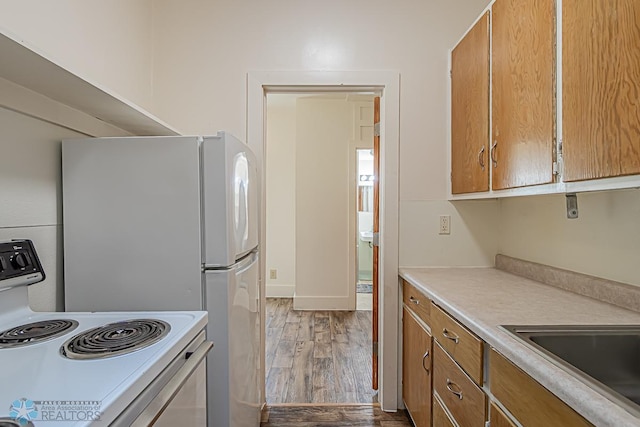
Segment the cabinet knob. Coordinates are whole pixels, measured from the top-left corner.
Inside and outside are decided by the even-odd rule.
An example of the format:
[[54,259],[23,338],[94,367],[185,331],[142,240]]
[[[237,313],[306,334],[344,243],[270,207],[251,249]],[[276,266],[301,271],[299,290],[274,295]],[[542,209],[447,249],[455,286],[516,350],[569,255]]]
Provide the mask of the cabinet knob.
[[478,162],[481,167],[481,168],[484,172],[485,168],[485,163],[484,158],[485,146],[483,145],[478,154]]
[[421,302],[420,301],[412,296],[410,296],[409,301],[417,305]]

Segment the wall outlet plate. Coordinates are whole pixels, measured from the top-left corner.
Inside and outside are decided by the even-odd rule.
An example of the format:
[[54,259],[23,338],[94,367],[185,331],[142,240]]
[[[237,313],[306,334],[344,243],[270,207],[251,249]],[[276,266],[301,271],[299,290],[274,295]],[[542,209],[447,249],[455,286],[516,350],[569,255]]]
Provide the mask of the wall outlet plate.
[[450,219],[451,219],[450,215],[440,215],[439,220],[439,234],[442,235],[446,235],[450,234]]

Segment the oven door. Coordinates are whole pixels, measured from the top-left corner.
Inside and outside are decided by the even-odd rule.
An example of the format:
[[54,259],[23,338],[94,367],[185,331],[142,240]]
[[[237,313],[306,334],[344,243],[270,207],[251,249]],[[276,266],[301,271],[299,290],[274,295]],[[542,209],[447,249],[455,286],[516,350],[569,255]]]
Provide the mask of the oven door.
[[205,335],[202,331],[187,347],[132,403],[109,427],[117,427],[123,426],[140,427],[154,426],[159,427],[191,426],[198,427],[206,427],[207,423],[206,390],[206,357],[213,345],[210,341],[205,341]]

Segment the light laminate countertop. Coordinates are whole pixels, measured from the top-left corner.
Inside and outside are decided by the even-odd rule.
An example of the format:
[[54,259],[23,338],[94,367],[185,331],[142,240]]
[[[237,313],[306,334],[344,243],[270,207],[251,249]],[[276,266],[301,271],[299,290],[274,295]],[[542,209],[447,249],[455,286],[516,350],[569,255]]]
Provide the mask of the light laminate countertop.
[[476,334],[596,426],[608,426],[623,427],[640,426],[640,418],[630,413],[563,369],[557,366],[500,327],[500,325],[581,325],[640,324],[640,313],[625,309],[493,268],[400,268],[400,276],[423,292],[437,304],[447,311]]

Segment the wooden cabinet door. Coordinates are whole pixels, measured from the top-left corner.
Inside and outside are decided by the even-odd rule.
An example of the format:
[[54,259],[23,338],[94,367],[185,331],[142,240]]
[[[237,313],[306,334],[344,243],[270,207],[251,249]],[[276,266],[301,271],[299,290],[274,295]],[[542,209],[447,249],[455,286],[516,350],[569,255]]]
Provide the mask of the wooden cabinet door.
[[566,404],[502,355],[492,348],[489,353],[489,387],[494,397],[524,426],[565,427],[593,427],[590,423]]
[[441,402],[436,392],[433,396],[432,414],[433,420],[432,427],[456,427],[445,411]]
[[492,172],[492,189],[503,189],[553,182],[554,132],[555,8],[554,0],[496,0],[492,7],[492,142],[491,156],[493,165]]
[[494,402],[490,402],[490,427],[517,427],[504,413]]
[[451,181],[453,194],[476,192],[489,190],[489,166],[488,162],[489,140],[489,12],[486,12],[453,50],[451,55]]
[[563,80],[562,130],[564,170],[564,181],[575,181],[640,173],[640,25],[640,2],[636,0],[563,0],[562,10],[563,30],[562,76]]
[[403,307],[403,377],[402,392],[404,401],[416,427],[427,427],[431,425],[431,400],[432,396],[431,387],[432,357],[432,339],[430,334],[424,329],[407,309]]

